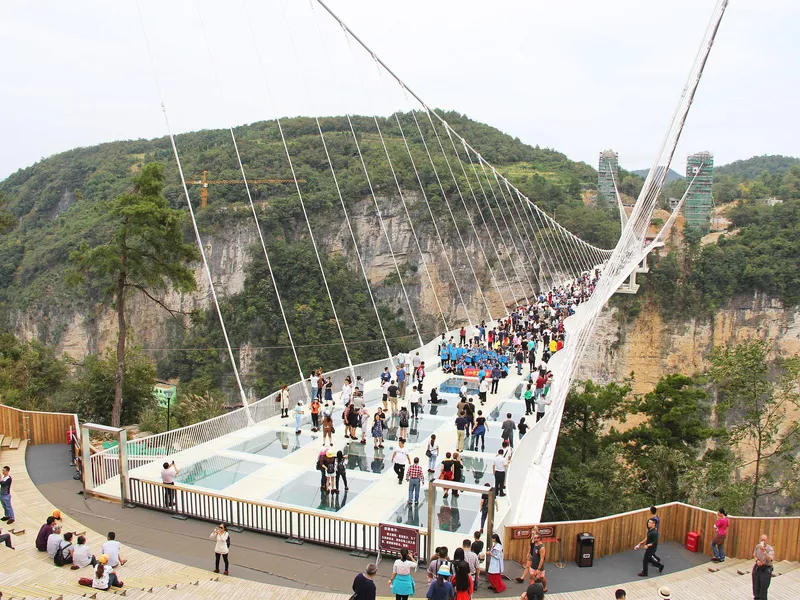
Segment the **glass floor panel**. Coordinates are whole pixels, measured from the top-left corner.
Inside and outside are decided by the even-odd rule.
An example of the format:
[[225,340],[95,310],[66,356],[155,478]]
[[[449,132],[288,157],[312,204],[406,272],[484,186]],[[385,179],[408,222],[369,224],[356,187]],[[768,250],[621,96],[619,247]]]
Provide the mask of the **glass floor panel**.
[[[427,418],[419,419],[410,419],[409,424],[407,441],[410,443],[417,443],[428,438],[440,428],[448,422],[446,420],[436,419],[429,416]],[[399,433],[399,419],[393,416],[387,419],[387,428],[384,433],[384,439],[388,441],[397,441]],[[368,444],[372,442],[368,437]]]
[[340,494],[326,493],[321,492],[321,477],[319,471],[306,471],[277,490],[267,495],[264,499],[303,507],[332,512],[337,512],[363,492],[372,484],[371,480],[356,477],[348,474],[348,483],[349,491],[344,490],[344,482],[340,481]]
[[342,450],[347,456],[347,469],[349,470],[380,474],[392,468],[390,460],[393,450],[385,448],[383,449],[375,449],[372,444],[372,440],[369,437],[366,445],[356,442],[348,442]]
[[[442,498],[442,490],[437,490],[436,522],[435,526],[439,530],[471,534],[480,509],[480,495],[473,493],[463,493],[458,497]],[[408,505],[405,499],[395,509],[386,521],[387,522],[419,527],[426,527],[428,517],[427,490],[422,490],[419,505]],[[407,488],[404,488],[404,494],[407,494]]]
[[[503,401],[488,414],[488,420],[491,422],[495,421],[499,423],[506,420],[508,412],[512,414],[512,418],[517,425],[521,417],[525,416],[525,406],[524,402]],[[526,423],[532,425],[535,421],[535,415],[530,415],[526,417]]]
[[468,396],[478,396],[479,388],[478,382],[471,380],[467,380],[462,377],[450,377],[440,384],[438,390],[440,394],[450,394],[458,396],[460,388],[465,381],[467,385],[467,392]]
[[263,463],[254,462],[226,457],[216,456],[199,461],[181,469],[179,474],[175,478],[177,483],[188,485],[199,486],[219,491],[235,483],[265,466]]
[[267,432],[255,438],[236,444],[228,449],[232,451],[242,452],[277,458],[285,457],[315,440],[318,436],[302,433],[297,436],[293,430],[278,430]]
[[431,404],[429,403],[425,405],[423,414],[431,416],[447,417],[455,419],[457,411],[457,402],[451,402],[447,403]]

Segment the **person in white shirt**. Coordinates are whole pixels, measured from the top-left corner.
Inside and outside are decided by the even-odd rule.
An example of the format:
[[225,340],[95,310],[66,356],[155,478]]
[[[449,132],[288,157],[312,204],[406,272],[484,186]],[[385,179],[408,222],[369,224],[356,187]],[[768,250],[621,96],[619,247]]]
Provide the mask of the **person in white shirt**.
[[391,459],[394,466],[394,470],[398,478],[398,483],[402,486],[406,465],[410,463],[410,458],[407,450],[404,445],[404,439],[399,437],[398,446],[394,451]]
[[61,525],[57,525],[53,527],[53,532],[48,536],[47,543],[47,552],[51,559],[53,559],[59,546],[63,539],[61,535]]
[[87,545],[85,536],[79,536],[77,540],[77,545],[75,548],[73,555],[73,564],[72,569],[75,570],[85,567],[89,565],[95,566],[97,564],[97,560],[93,554],[89,546]]
[[113,568],[124,564],[128,561],[120,556],[121,544],[115,538],[115,532],[108,532],[107,541],[103,543],[101,550],[101,554],[104,554],[108,556],[108,565]]
[[[174,486],[175,477],[179,471],[173,460],[171,463],[164,462],[161,474],[163,484],[171,486]],[[164,488],[164,503],[167,508],[172,507],[176,505],[175,498],[176,497],[174,489]]]
[[225,567],[223,575],[228,575],[229,563],[229,535],[225,524],[220,524],[219,527],[214,530],[210,536],[215,542],[215,573],[219,573],[220,559],[221,557],[223,559]]
[[500,449],[493,460],[493,472],[495,479],[495,492],[496,496],[506,496],[503,491],[505,482],[506,470],[506,460],[503,449]]
[[421,395],[417,390],[417,386],[413,385],[409,398],[411,413],[412,418],[418,418],[419,411],[420,407]]
[[121,588],[123,586],[123,582],[119,580],[111,567],[107,565],[108,557],[105,555],[101,555],[97,561],[95,568],[92,584],[93,589],[107,590],[112,586]]

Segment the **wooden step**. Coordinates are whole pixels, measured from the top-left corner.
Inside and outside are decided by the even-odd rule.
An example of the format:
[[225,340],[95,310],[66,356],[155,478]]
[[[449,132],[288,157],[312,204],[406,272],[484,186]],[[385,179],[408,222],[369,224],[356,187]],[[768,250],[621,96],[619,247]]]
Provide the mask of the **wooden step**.
[[5,436],[4,434],[0,434],[0,447],[6,445],[5,442]]
[[9,449],[14,449],[14,450],[19,448],[21,441],[20,439],[12,439],[11,443],[10,441]]

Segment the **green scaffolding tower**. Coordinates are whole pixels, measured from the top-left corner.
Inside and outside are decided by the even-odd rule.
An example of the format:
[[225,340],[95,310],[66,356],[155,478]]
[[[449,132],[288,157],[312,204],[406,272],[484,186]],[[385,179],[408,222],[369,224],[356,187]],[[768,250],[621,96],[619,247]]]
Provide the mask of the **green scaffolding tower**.
[[712,190],[713,178],[713,155],[709,152],[700,152],[687,157],[686,178],[686,183],[691,186],[687,194],[684,205],[685,225],[687,229],[699,230],[704,234],[709,233],[713,206]]
[[615,191],[614,180],[618,180],[619,170],[618,154],[612,150],[604,150],[599,154],[598,177],[598,200],[602,203],[609,203],[613,206],[616,206],[616,195]]

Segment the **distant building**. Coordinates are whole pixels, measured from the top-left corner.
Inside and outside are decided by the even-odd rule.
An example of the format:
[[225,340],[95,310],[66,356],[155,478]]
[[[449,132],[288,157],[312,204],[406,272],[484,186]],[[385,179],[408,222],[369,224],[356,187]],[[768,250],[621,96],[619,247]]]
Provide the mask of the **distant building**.
[[599,154],[598,177],[598,199],[602,202],[610,203],[616,206],[616,196],[614,182],[615,178],[619,187],[619,167],[618,154],[612,150],[604,150]]
[[698,230],[705,234],[710,230],[713,207],[712,187],[713,181],[713,155],[709,152],[700,152],[687,157],[686,176],[686,182],[689,187],[684,205],[685,228]]

